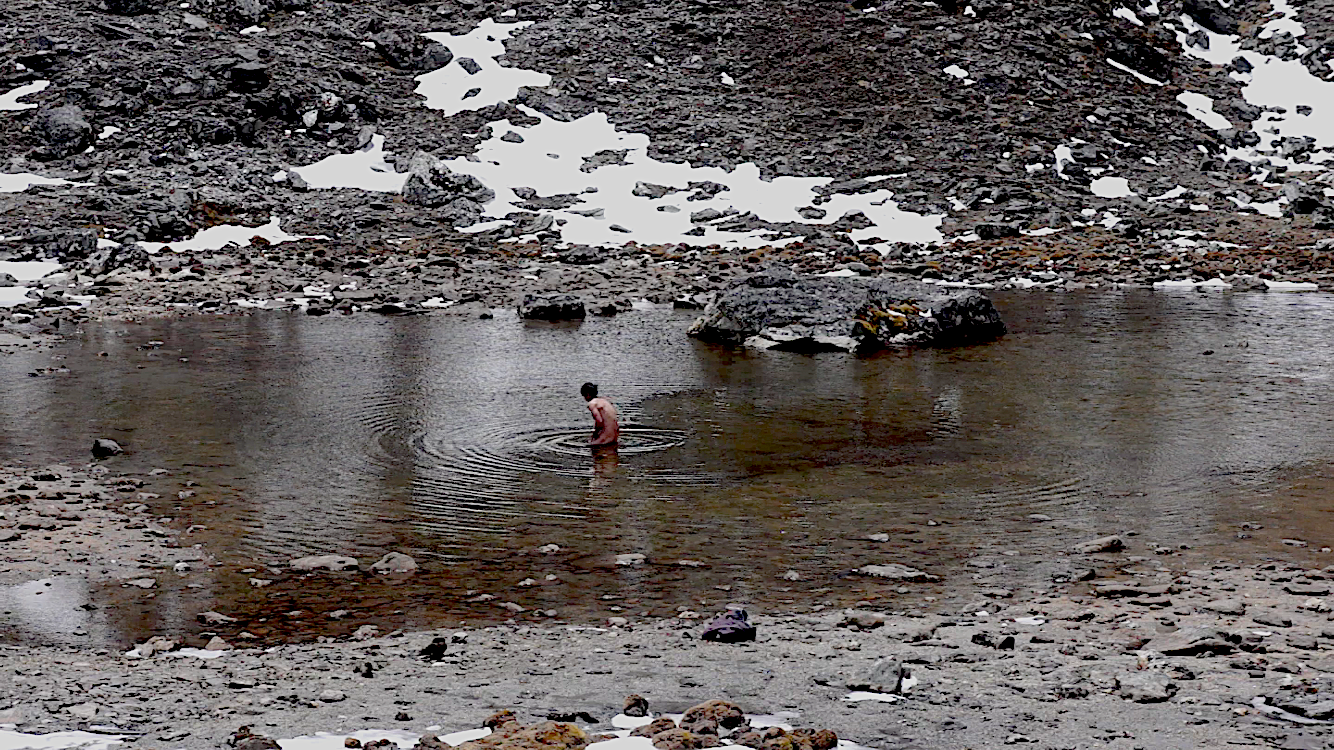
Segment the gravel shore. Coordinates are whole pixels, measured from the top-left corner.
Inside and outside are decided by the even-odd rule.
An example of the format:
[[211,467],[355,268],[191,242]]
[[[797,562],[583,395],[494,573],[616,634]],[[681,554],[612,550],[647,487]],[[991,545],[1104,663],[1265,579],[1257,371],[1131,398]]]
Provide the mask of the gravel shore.
[[[753,643],[723,644],[700,641],[701,619],[625,617],[600,623],[533,626],[518,624],[381,635],[372,624],[345,638],[251,649],[218,618],[219,638],[205,651],[170,632],[132,650],[23,644],[0,647],[0,720],[28,733],[75,730],[121,733],[135,748],[218,748],[242,724],[270,737],[377,730],[425,734],[474,728],[497,709],[513,709],[526,719],[566,716],[594,730],[605,729],[627,693],[643,694],[656,712],[678,712],[712,697],[733,701],[752,714],[779,714],[796,726],[833,729],[842,738],[876,748],[1033,746],[1047,748],[1323,747],[1334,708],[1327,695],[1334,669],[1329,570],[1278,561],[1245,564],[1129,554],[1115,537],[1070,550],[1050,584],[1028,590],[1007,588],[1005,565],[982,564],[958,587],[965,599],[912,595],[913,582],[902,581],[900,600],[856,609],[754,614],[759,636]],[[5,543],[6,583],[91,576],[128,583],[198,550],[171,546],[170,533],[135,514],[136,503],[108,501],[133,495],[134,480],[95,479],[87,472],[54,467],[5,474],[7,533],[42,545]],[[439,637],[449,644],[439,661],[425,661],[418,653]],[[1318,552],[1293,547],[1296,557]]]

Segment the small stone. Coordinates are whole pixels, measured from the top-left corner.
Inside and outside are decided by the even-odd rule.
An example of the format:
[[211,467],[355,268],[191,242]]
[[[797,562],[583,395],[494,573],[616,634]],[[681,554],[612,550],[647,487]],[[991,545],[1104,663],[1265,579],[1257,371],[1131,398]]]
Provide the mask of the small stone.
[[101,438],[94,441],[91,451],[94,458],[100,459],[122,454],[124,452],[122,448],[115,440]]
[[1291,627],[1293,623],[1291,619],[1276,612],[1270,612],[1252,613],[1251,620],[1259,624],[1272,627],[1285,628]]
[[1244,601],[1236,599],[1223,599],[1209,602],[1203,605],[1203,609],[1220,614],[1235,616],[1241,616],[1245,614],[1246,606]]
[[371,570],[378,574],[396,574],[409,573],[417,570],[418,566],[414,559],[408,555],[397,552],[390,552],[371,566]]
[[1091,554],[1117,552],[1123,550],[1125,545],[1121,537],[1114,535],[1095,539],[1080,543],[1073,547],[1073,551],[1079,554]]
[[310,556],[292,560],[289,564],[294,570],[308,572],[320,569],[326,569],[332,571],[341,571],[354,570],[359,567],[358,561],[351,557],[329,554],[330,555]]
[[1118,693],[1123,698],[1140,703],[1149,703],[1162,702],[1171,698],[1177,691],[1177,686],[1166,675],[1152,672],[1133,672],[1118,677],[1117,682]]
[[615,556],[615,565],[620,566],[633,566],[643,564],[646,560],[646,556],[641,553],[629,553],[625,554],[619,554]]
[[940,581],[939,577],[905,565],[893,563],[878,565],[868,565],[853,571],[860,575],[901,581],[918,582],[933,582]]
[[632,694],[625,699],[622,714],[632,717],[645,717],[649,715],[649,705],[647,700],[638,694]]
[[897,694],[901,691],[904,678],[907,672],[901,662],[893,659],[883,659],[874,663],[861,675],[846,684],[849,690],[891,694]]
[[319,694],[318,699],[322,702],[331,703],[345,701],[347,696],[341,691],[333,689],[326,689]]

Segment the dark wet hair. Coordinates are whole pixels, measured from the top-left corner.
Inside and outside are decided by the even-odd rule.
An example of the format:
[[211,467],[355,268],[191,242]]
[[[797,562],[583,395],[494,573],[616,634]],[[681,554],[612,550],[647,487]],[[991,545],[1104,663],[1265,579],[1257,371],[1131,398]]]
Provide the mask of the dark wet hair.
[[580,393],[586,399],[591,399],[597,397],[598,393],[598,387],[595,383],[586,382],[581,386]]

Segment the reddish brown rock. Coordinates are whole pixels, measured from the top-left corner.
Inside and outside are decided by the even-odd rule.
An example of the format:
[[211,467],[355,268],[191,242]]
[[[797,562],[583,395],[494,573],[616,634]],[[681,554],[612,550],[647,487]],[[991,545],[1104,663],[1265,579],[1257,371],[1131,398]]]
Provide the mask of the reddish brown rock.
[[676,724],[672,719],[664,717],[660,717],[653,720],[650,724],[636,728],[631,732],[631,736],[652,737],[656,735],[676,728]]
[[[589,736],[575,724],[549,721],[523,727],[516,721],[497,721],[492,734],[486,737],[459,745],[457,750],[580,750],[589,744]],[[491,719],[505,719],[504,714],[514,715],[509,712],[502,712]]]
[[832,750],[837,746],[838,740],[837,735],[830,730],[796,729],[790,732],[778,727],[770,727],[760,730],[752,730],[732,737],[734,744],[761,750]]
[[719,728],[731,729],[739,726],[745,722],[745,717],[741,708],[729,702],[718,700],[712,700],[693,707],[686,711],[680,722],[680,728],[695,733],[718,734]]
[[517,723],[518,719],[512,710],[502,710],[487,718],[483,723],[483,727],[495,730],[504,725],[510,723]]
[[722,742],[714,734],[697,734],[678,728],[673,728],[653,736],[652,740],[654,747],[658,750],[701,750],[705,748],[714,748],[723,746]]

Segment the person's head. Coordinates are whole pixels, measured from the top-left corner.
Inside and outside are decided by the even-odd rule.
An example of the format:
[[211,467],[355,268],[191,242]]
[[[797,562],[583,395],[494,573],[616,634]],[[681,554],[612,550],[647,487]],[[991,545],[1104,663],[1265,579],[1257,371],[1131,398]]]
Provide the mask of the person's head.
[[587,402],[598,396],[598,387],[595,383],[586,383],[581,386],[580,393]]

